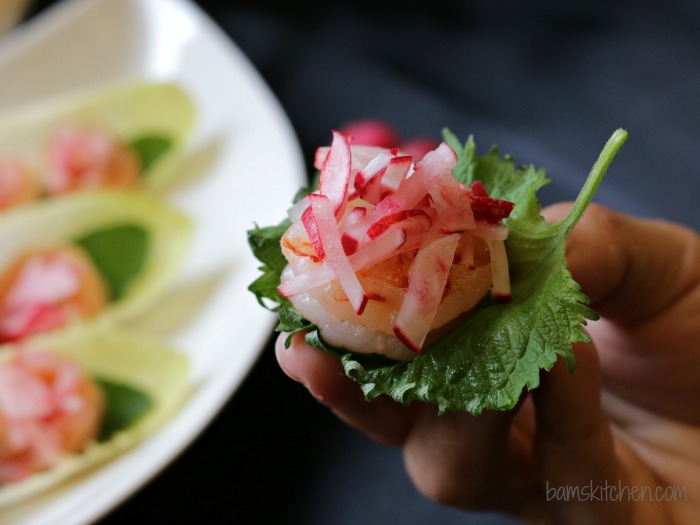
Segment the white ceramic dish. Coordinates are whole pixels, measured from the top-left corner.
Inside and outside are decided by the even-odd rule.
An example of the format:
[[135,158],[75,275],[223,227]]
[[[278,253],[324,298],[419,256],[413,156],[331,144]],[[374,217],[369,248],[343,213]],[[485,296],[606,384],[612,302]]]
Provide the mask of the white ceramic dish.
[[196,230],[196,242],[174,291],[133,329],[164,337],[191,357],[193,368],[193,391],[185,406],[169,424],[133,451],[102,467],[0,515],[1,525],[80,524],[94,521],[133,493],[181,452],[213,418],[245,378],[269,336],[274,321],[273,316],[259,307],[246,287],[257,275],[257,265],[247,247],[245,232],[255,221],[262,224],[278,223],[306,172],[293,130],[274,96],[241,52],[207,16],[186,0],[66,0],[36,19],[0,38],[0,111],[30,101],[69,91],[134,78],[177,80],[191,93],[198,108],[198,123],[190,154],[177,185],[166,197],[192,217]]

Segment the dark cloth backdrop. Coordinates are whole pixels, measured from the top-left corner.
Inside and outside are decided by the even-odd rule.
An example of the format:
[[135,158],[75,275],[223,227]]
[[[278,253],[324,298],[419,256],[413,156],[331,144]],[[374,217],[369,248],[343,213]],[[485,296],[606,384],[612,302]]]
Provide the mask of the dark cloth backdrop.
[[[459,2],[455,1],[425,2],[416,7],[403,2],[229,1],[201,0],[200,5],[225,30],[259,70],[288,113],[309,163],[316,146],[330,142],[330,130],[357,118],[378,118],[393,123],[404,137],[437,136],[447,126],[462,139],[473,133],[481,153],[495,144],[521,162],[545,167],[553,181],[541,194],[544,203],[574,198],[605,141],[616,127],[625,127],[631,134],[598,193],[597,201],[638,215],[662,217],[698,228],[700,181],[697,157],[700,149],[700,3],[693,0],[664,2],[613,0]],[[248,379],[202,436],[155,480],[102,521],[101,525],[132,523],[170,524],[219,523],[339,525],[372,524],[505,524],[513,521],[497,514],[470,513],[435,505],[418,494],[407,479],[399,450],[377,444],[343,425],[278,369],[270,342]],[[36,2],[35,13],[50,2]]]

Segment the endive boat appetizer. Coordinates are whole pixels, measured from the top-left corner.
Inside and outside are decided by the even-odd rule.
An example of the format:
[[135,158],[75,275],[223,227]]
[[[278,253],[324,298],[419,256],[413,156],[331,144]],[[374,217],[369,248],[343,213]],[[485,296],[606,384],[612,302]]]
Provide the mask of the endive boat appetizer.
[[0,222],[0,244],[4,247],[0,256],[0,343],[20,340],[37,334],[62,328],[80,320],[103,318],[121,321],[137,314],[152,303],[171,282],[188,248],[191,235],[190,221],[183,214],[163,201],[145,194],[101,190],[90,192],[80,192],[44,202],[38,206],[20,208],[7,213]]
[[36,338],[22,345],[6,345],[0,348],[0,510],[54,486],[69,477],[103,463],[136,445],[173,415],[183,402],[189,386],[189,366],[186,356],[161,343],[99,325],[76,325],[70,329]]
[[178,84],[141,81],[120,84],[45,100],[0,115],[0,210],[51,196],[84,189],[105,188],[154,190],[164,186],[175,172],[174,166],[195,120],[195,108],[188,94]]

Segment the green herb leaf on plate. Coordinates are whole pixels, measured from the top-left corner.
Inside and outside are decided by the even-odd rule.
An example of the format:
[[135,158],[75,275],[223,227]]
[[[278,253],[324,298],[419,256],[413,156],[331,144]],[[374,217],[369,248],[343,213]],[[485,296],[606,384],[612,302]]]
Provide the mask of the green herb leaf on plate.
[[158,135],[157,134],[140,136],[130,141],[129,145],[134,151],[139,158],[142,174],[147,176],[149,171],[173,146],[173,140],[166,135]]
[[86,251],[103,277],[108,287],[111,301],[116,301],[122,297],[132,281],[136,279],[142,272],[149,255],[150,247],[150,235],[142,226],[135,224],[122,224],[101,229],[85,234],[74,241]]
[[145,392],[126,384],[98,377],[96,382],[105,396],[105,411],[98,441],[103,442],[108,440],[117,433],[130,427],[152,408],[154,402]]

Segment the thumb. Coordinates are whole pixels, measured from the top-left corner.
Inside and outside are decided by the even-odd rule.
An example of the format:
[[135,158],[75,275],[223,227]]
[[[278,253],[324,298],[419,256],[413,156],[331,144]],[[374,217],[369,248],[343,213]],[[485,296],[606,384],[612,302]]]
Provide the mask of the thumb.
[[[592,204],[586,211],[572,232],[567,243],[567,264],[573,276],[591,300],[593,307],[603,316],[625,323],[641,322],[657,315],[678,301],[700,282],[700,237],[690,228],[660,220],[647,220],[618,213],[599,205]],[[564,218],[570,209],[571,204],[558,204],[542,210],[546,220],[555,221]]]

